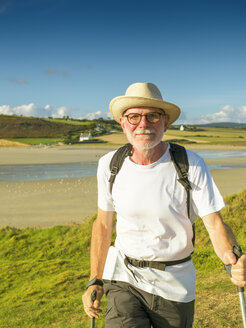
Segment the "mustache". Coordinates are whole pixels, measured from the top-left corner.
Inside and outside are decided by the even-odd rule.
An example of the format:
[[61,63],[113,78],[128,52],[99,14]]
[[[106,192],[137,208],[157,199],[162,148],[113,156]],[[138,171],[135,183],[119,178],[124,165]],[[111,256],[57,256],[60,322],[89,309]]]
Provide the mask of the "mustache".
[[138,129],[138,130],[133,132],[133,136],[143,134],[152,134],[156,135],[156,131],[152,129]]

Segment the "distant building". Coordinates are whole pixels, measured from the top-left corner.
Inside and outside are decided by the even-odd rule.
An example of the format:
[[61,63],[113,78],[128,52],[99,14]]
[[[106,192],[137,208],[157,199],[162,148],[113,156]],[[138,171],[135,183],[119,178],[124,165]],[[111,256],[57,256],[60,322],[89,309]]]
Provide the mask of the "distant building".
[[180,131],[183,131],[188,130],[187,126],[183,125],[180,126]]
[[96,131],[100,132],[104,131],[104,128],[99,125],[97,125],[95,129]]
[[92,140],[93,138],[91,134],[92,133],[81,133],[80,136],[79,140],[80,142]]

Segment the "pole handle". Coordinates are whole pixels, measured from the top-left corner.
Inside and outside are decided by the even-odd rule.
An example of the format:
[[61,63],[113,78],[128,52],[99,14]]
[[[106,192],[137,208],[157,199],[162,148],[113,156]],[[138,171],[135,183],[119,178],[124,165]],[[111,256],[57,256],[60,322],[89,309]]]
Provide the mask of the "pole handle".
[[96,290],[93,290],[92,294],[91,292],[91,300],[94,302],[96,299],[97,295],[97,291]]
[[[242,250],[240,246],[238,245],[234,245],[232,251],[234,255],[235,255],[237,260],[242,256]],[[227,265],[224,265],[226,271],[231,278],[231,264]],[[238,292],[244,292],[244,287],[237,287]]]
[[[93,290],[92,294],[91,292],[91,300],[94,302],[96,299],[97,295],[97,291],[96,290]],[[94,328],[95,326],[95,318],[94,316],[91,320],[91,324],[90,328]]]

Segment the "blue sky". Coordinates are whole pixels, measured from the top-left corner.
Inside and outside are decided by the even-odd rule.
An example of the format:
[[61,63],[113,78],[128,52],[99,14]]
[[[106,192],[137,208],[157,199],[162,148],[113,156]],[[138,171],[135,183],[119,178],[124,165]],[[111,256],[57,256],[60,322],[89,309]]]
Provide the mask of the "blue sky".
[[144,1],[117,1],[41,0],[0,0],[0,113],[39,116],[59,116],[68,115],[75,118],[107,117],[109,103],[112,98],[124,94],[129,84],[136,82],[152,82],[158,86],[165,100],[175,103],[181,108],[182,114],[177,123],[202,123],[220,121],[246,122],[246,23],[246,2],[236,0],[174,1]]

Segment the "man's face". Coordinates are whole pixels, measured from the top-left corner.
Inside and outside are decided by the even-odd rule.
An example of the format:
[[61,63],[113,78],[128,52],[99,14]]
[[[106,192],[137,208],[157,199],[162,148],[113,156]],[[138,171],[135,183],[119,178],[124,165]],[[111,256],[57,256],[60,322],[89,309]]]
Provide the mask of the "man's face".
[[[139,150],[148,150],[158,145],[161,141],[164,133],[168,125],[168,121],[169,117],[160,109],[143,107],[137,108],[131,108],[125,111],[123,115],[124,116],[120,118],[120,122],[123,130],[126,135],[129,142],[135,147]],[[148,117],[142,115],[140,122],[137,124],[133,124],[128,121],[131,121],[129,114],[138,114],[145,115],[151,113],[158,113],[162,115],[153,114],[159,118],[159,122],[148,122],[152,120],[152,115],[148,121]],[[128,117],[127,119],[126,114]]]

